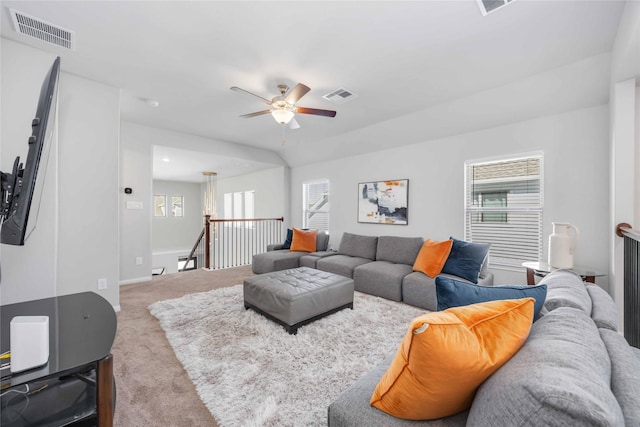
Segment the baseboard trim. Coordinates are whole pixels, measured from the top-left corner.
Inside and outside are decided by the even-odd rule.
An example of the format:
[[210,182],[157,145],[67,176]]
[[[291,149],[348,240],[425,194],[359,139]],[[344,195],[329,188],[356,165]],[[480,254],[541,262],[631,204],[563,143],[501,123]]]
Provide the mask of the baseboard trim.
[[152,276],[144,276],[146,277],[142,277],[133,279],[123,280],[119,282],[120,286],[124,285],[128,285],[138,283],[150,281],[152,280]]

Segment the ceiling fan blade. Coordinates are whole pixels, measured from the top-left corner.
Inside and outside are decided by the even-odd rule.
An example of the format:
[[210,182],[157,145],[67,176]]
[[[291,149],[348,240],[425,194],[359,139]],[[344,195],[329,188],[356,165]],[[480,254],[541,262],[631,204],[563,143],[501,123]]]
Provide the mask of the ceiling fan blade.
[[242,115],[239,117],[245,118],[249,118],[263,115],[270,114],[271,112],[271,110],[263,110],[261,111],[260,111],[243,115]]
[[298,122],[296,121],[295,116],[294,119],[293,117],[289,123],[289,128],[293,130],[301,128]]
[[319,109],[301,107],[297,107],[296,110],[298,113],[305,114],[317,115],[329,117],[335,117],[336,115],[336,111]]
[[294,87],[294,88],[288,95],[285,99],[287,103],[294,104],[305,95],[310,91],[310,88],[303,84],[299,83]]
[[272,101],[261,96],[248,91],[238,87],[234,86],[230,88],[231,90],[240,93],[245,93],[251,95],[260,99],[267,104],[270,105],[272,104]]

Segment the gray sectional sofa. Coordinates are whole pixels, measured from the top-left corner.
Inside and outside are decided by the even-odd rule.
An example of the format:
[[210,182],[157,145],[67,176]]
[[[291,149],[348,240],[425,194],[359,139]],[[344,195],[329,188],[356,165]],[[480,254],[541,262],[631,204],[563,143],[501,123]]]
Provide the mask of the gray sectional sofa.
[[[285,244],[271,244],[267,246],[267,252],[253,256],[252,265],[252,270],[254,274],[260,274],[300,267],[300,257],[310,254],[308,252],[294,251],[287,249],[282,249]],[[315,253],[318,257],[324,254],[328,255],[332,253],[326,251],[328,247],[329,239],[328,233],[324,232],[318,232],[316,239],[316,248],[318,252]]]
[[640,426],[640,350],[629,346],[617,329],[617,310],[614,302],[608,294],[596,285],[584,283],[580,277],[571,272],[558,270],[546,276],[542,281],[548,288],[542,317],[533,324],[526,342],[514,356],[479,387],[470,409],[448,417],[426,421],[410,421],[393,417],[371,406],[369,402],[374,390],[393,358],[394,354],[343,392],[328,408],[328,425],[334,427],[373,425],[378,426],[477,426],[484,427],[509,426]]
[[[317,246],[318,252],[310,253],[291,252],[280,249],[281,245],[270,245],[266,253],[255,255],[253,259],[253,272],[259,274],[304,266],[352,278],[355,285],[355,290],[412,305],[433,311],[437,309],[435,286],[435,280],[420,272],[413,272],[413,265],[424,242],[421,237],[373,236],[360,235],[344,232],[337,252],[327,251],[328,235],[319,232]],[[489,259],[485,259],[478,281],[479,285],[493,285],[493,274],[487,271],[486,266]],[[469,281],[455,275],[441,274],[465,282]]]

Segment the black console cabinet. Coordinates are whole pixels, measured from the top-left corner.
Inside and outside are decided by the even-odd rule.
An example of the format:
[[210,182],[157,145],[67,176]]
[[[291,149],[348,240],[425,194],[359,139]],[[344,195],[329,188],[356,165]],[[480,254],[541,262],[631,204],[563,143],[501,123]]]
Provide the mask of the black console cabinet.
[[[10,346],[10,320],[16,316],[49,316],[49,359],[47,365],[12,375],[3,371],[1,382],[2,393],[0,410],[1,426],[9,425],[22,426],[34,425],[61,426],[65,425],[111,427],[113,423],[113,413],[115,406],[115,394],[111,348],[115,337],[117,320],[112,306],[103,297],[91,292],[69,295],[0,306],[0,352],[8,351]],[[30,391],[42,389],[26,398],[21,394],[8,390],[25,391],[28,384]]]

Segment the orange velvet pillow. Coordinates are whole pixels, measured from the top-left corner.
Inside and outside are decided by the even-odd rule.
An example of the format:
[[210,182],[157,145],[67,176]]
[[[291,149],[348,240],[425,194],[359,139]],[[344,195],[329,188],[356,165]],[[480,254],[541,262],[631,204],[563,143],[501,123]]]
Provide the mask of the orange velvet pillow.
[[396,417],[414,420],[426,420],[449,416],[469,408],[478,387],[518,351],[528,336],[533,318],[534,298],[524,298],[513,300],[501,300],[469,305],[426,314],[413,320],[390,366],[378,384],[370,400],[371,405]]
[[290,251],[315,252],[316,250],[316,246],[317,230],[304,230],[298,229],[294,227],[292,241]]
[[438,275],[441,271],[447,260],[452,248],[453,242],[451,239],[437,243],[429,238],[423,245],[413,265],[413,271],[418,271],[423,273],[432,278]]

